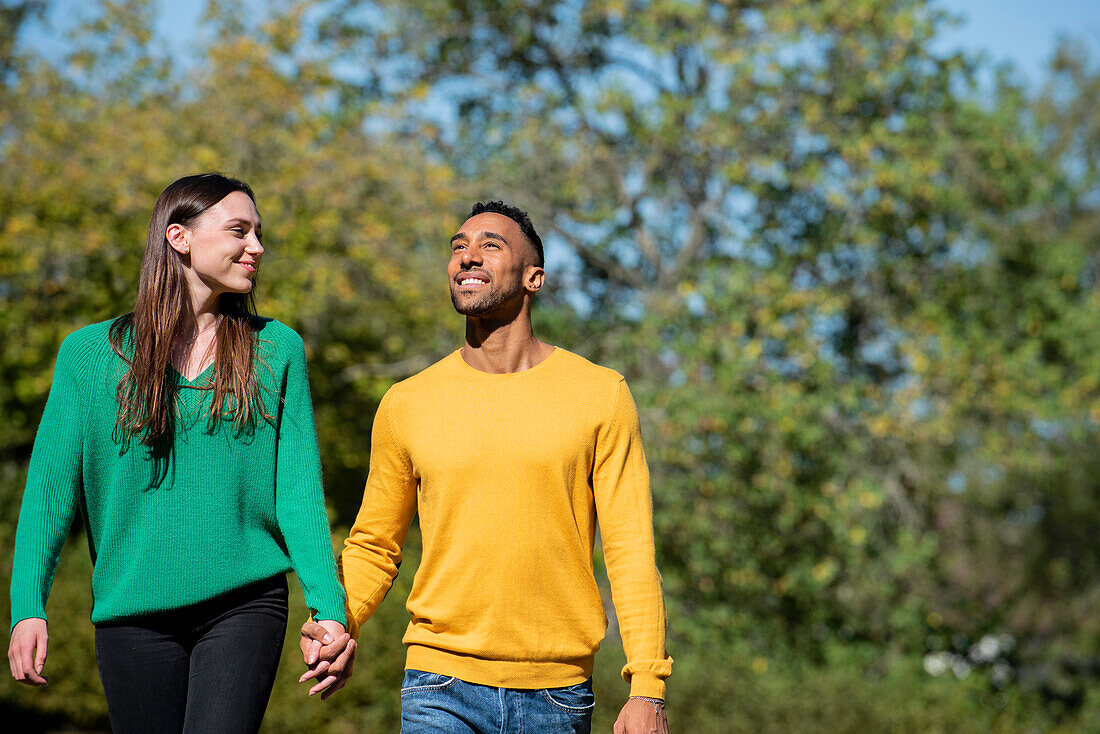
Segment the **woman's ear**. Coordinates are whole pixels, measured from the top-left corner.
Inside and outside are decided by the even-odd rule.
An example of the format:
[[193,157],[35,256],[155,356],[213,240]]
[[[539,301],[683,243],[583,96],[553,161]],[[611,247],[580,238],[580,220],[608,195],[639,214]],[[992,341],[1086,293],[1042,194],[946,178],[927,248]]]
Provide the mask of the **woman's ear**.
[[187,228],[180,224],[176,223],[169,225],[166,231],[166,239],[169,245],[176,251],[182,255],[189,254],[190,246],[189,240],[190,232]]

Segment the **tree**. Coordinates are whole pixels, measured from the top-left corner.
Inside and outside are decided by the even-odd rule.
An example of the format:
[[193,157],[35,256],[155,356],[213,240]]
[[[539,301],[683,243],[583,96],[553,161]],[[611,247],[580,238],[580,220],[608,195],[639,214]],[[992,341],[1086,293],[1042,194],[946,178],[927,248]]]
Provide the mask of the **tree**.
[[[1021,498],[1066,522],[1092,488],[1081,471],[1068,474],[1066,438],[1095,442],[1095,260],[1086,233],[1095,229],[1097,157],[1088,65],[1063,52],[1051,90],[1035,102],[1004,72],[985,103],[979,101],[976,60],[933,52],[931,42],[948,18],[924,0],[840,2],[536,2],[504,5],[470,0],[368,2],[332,2],[323,35],[348,66],[382,48],[388,61],[347,74],[347,94],[405,109],[405,123],[456,169],[531,208],[551,244],[569,248],[549,325],[561,339],[628,375],[643,408],[654,472],[659,552],[672,606],[674,639],[700,650],[708,639],[747,640],[760,655],[791,646],[821,660],[838,641],[922,655],[930,641],[958,638],[962,653],[984,633],[1037,634],[1019,620],[1040,593],[1044,610],[1090,598],[1093,568],[1077,560],[1056,593],[1038,580],[1080,543],[1024,544],[1012,561],[1037,570],[1020,575],[1000,572],[1005,539],[1016,537]],[[1074,639],[1078,618],[1058,614],[1059,640]],[[1073,489],[1054,490],[1073,475]]]
[[[471,198],[506,198],[529,209],[548,245],[551,284],[535,313],[541,335],[625,373],[640,408],[653,479],[658,552],[671,614],[670,648],[678,663],[669,698],[675,726],[694,731],[1030,730],[1053,726],[1096,728],[1096,559],[1090,536],[1098,515],[1093,452],[1100,427],[1097,258],[1097,73],[1081,51],[1063,48],[1044,91],[1032,96],[1002,69],[989,89],[978,85],[979,61],[931,50],[946,17],[926,0],[795,1],[549,0],[504,4],[470,0],[287,0],[272,6],[257,33],[244,33],[236,4],[214,2],[204,22],[214,38],[191,70],[157,52],[151,1],[101,3],[66,64],[48,65],[26,54],[12,57],[0,113],[0,340],[0,455],[6,538],[58,342],[71,328],[118,314],[131,298],[147,214],[158,191],[178,175],[212,167],[241,175],[256,187],[270,247],[259,288],[261,310],[298,328],[307,341],[325,470],[339,526],[359,504],[372,413],[384,389],[456,345],[460,321],[449,314],[440,252]],[[370,642],[384,652],[360,673],[372,682],[324,712],[277,702],[271,730],[344,727],[350,718],[392,728],[396,705],[385,689],[399,669],[400,601],[384,612]],[[19,704],[79,717],[93,697],[87,688]],[[601,702],[619,696],[613,640],[596,664]],[[80,573],[59,580],[60,599],[80,597]]]
[[[179,176],[205,170],[222,170],[252,183],[264,222],[266,253],[257,291],[260,312],[296,327],[307,343],[328,492],[339,508],[357,506],[366,473],[371,419],[380,395],[401,370],[393,364],[426,362],[445,353],[450,335],[439,314],[449,307],[440,263],[448,258],[447,235],[458,222],[450,169],[424,159],[413,140],[363,130],[362,117],[323,104],[331,84],[324,64],[295,41],[305,3],[285,3],[247,37],[234,32],[234,7],[213,3],[204,22],[214,40],[191,69],[165,55],[153,27],[155,4],[150,0],[100,3],[74,36],[72,54],[54,65],[33,57],[20,57],[3,118],[0,175],[0,407],[5,419],[0,427],[0,547],[9,570],[20,495],[34,435],[48,391],[57,348],[65,334],[81,326],[123,314],[133,301],[149,215],[159,191]],[[44,692],[5,686],[1,705],[18,713],[94,725],[106,724],[87,618],[89,561],[80,539],[74,539],[59,574],[48,611],[56,633],[49,663],[56,680]],[[348,698],[335,712],[382,700],[372,718],[392,729],[396,703],[381,685]],[[401,613],[396,609],[377,634],[395,643],[376,660],[377,674],[399,670]],[[287,675],[277,696],[289,708],[304,695]],[[302,715],[323,722],[324,714],[296,705]]]

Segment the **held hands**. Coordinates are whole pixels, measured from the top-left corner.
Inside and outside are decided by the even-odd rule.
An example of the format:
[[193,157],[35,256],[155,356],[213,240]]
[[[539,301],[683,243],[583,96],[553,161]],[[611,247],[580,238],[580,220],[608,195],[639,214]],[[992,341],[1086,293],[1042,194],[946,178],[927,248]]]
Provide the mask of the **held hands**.
[[12,675],[15,680],[25,684],[39,687],[47,685],[47,679],[41,675],[47,656],[48,636],[46,619],[37,618],[27,618],[16,624],[12,632],[8,653],[9,662]]
[[669,734],[668,726],[663,703],[656,700],[638,697],[631,697],[623,707],[613,727],[613,734]]
[[346,631],[343,625],[337,622],[326,620],[315,622],[308,621],[302,626],[300,644],[303,655],[303,659],[309,670],[300,677],[299,682],[305,682],[312,679],[318,681],[309,689],[309,696],[321,692],[321,699],[325,700],[345,685],[352,672],[356,647],[356,643]]

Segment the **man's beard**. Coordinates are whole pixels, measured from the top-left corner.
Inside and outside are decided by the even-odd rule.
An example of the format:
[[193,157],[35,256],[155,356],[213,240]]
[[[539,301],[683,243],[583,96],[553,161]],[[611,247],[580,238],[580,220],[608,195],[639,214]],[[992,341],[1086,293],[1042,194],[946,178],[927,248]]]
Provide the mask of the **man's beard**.
[[[523,292],[522,284],[517,280],[509,287],[495,288],[493,284],[489,285],[486,293],[480,295],[466,294],[461,295],[456,292],[456,287],[452,280],[450,291],[452,303],[457,312],[465,316],[481,316],[497,309],[515,298]],[[459,297],[464,298],[464,303],[460,304]]]

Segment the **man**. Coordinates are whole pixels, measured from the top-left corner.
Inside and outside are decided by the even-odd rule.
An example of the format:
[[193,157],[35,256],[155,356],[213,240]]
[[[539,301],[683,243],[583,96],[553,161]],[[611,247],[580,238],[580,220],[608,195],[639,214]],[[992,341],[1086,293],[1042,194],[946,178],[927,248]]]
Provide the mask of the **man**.
[[[424,553],[406,606],[413,618],[403,639],[408,649],[402,696],[402,732],[588,732],[594,703],[590,679],[594,656],[607,624],[591,565],[597,518],[627,663],[622,672],[631,694],[615,725],[616,733],[667,732],[662,700],[672,661],[664,650],[665,614],[654,556],[650,488],[636,409],[622,376],[534,337],[530,315],[532,300],[544,283],[542,242],[525,213],[501,202],[476,205],[452,240],[448,271],[453,305],[466,319],[465,346],[421,373],[393,386],[381,401],[373,426],[369,475],[362,505],[341,557],[352,636],[380,605],[398,572],[402,546],[414,514],[419,513]],[[323,631],[307,622],[303,629],[303,652],[315,668],[302,677],[343,685],[342,673],[328,669],[327,660],[346,655],[343,636],[317,654]]]

